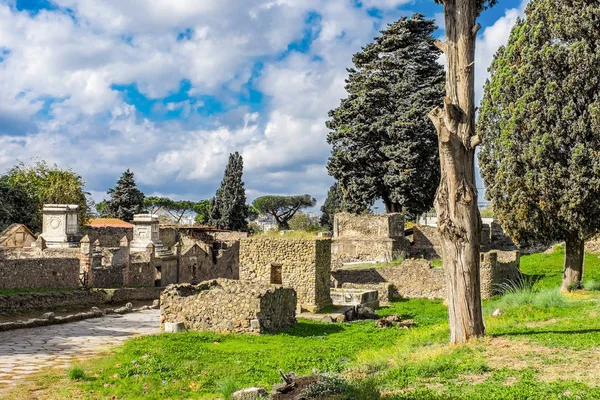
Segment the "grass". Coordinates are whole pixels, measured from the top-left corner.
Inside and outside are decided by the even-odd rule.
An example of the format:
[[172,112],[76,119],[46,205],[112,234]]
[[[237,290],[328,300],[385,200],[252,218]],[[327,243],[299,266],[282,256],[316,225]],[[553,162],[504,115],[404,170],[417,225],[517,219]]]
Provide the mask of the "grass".
[[[597,289],[600,278],[600,264],[596,256],[586,255],[587,290],[564,294],[558,293],[564,253],[559,247],[555,253],[522,256],[522,267],[526,280],[521,284],[506,288],[505,295],[483,302],[487,337],[464,345],[448,346],[447,310],[439,300],[399,300],[380,310],[380,315],[396,314],[415,319],[417,327],[409,330],[376,328],[371,320],[347,324],[327,324],[302,320],[292,329],[273,335],[251,336],[191,332],[143,337],[129,340],[106,355],[82,362],[80,378],[71,378],[71,374],[50,370],[29,379],[8,398],[29,398],[34,391],[38,398],[61,399],[94,399],[98,398],[143,399],[179,398],[194,399],[228,398],[235,389],[259,385],[267,388],[280,381],[278,370],[293,371],[301,375],[313,373],[313,368],[332,377],[314,390],[334,394],[336,399],[376,400],[425,399],[591,399],[600,398],[600,365],[597,361],[600,338],[600,294]],[[490,316],[496,308],[503,308],[504,314],[498,317]]]

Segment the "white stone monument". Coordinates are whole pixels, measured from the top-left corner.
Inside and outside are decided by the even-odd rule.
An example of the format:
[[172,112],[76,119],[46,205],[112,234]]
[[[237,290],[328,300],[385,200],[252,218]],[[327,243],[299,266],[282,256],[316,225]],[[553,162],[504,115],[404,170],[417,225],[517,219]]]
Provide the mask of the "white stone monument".
[[133,226],[133,238],[130,249],[131,252],[143,252],[147,251],[147,246],[152,243],[155,247],[155,253],[158,255],[162,255],[169,252],[160,240],[160,229],[158,216],[151,214],[135,214],[132,222]]
[[79,232],[78,215],[79,205],[53,204],[47,204],[43,206],[43,225],[41,237],[46,241],[47,247],[61,248],[78,247],[81,236]]

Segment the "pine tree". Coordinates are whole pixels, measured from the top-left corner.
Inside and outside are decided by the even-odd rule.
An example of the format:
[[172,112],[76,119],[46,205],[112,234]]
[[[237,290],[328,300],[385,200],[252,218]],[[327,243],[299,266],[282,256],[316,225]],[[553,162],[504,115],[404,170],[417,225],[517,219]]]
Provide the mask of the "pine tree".
[[214,199],[211,202],[210,224],[215,226],[220,229],[225,229],[239,231],[246,231],[248,228],[247,216],[248,218],[248,207],[246,204],[246,198],[244,184],[242,180],[243,170],[243,160],[241,155],[237,152],[230,154],[228,165],[225,170],[224,177]]
[[350,69],[346,87],[349,96],[342,100],[340,106],[330,112],[328,143],[332,145],[332,154],[327,166],[330,174],[338,180],[343,188],[347,207],[351,211],[366,210],[377,199],[382,198],[388,213],[405,211],[410,214],[419,214],[432,208],[436,188],[439,182],[439,161],[436,132],[428,118],[429,110],[442,103],[443,94],[444,70],[437,61],[440,54],[432,34],[436,27],[433,20],[427,20],[423,14],[416,14],[409,18],[405,17],[387,27],[375,41],[369,44],[353,57],[354,68]]
[[320,220],[321,226],[329,228],[331,231],[333,228],[334,214],[340,212],[344,209],[344,204],[343,193],[340,186],[339,182],[335,182],[330,188],[328,192],[327,197],[321,209],[322,214]]
[[527,7],[525,20],[519,20],[513,29],[507,46],[499,50],[491,67],[491,79],[486,85],[477,127],[483,143],[479,157],[481,170],[486,186],[486,195],[507,232],[518,242],[566,240],[566,248],[562,290],[581,285],[584,255],[584,240],[600,231],[600,81],[598,77],[600,62],[600,24],[600,2],[577,0],[534,0]]
[[134,174],[128,168],[119,179],[115,188],[109,189],[107,193],[111,196],[110,200],[107,200],[106,205],[103,209],[103,216],[117,218],[127,221],[132,221],[134,214],[142,213],[144,210],[144,193],[137,188],[134,178]]

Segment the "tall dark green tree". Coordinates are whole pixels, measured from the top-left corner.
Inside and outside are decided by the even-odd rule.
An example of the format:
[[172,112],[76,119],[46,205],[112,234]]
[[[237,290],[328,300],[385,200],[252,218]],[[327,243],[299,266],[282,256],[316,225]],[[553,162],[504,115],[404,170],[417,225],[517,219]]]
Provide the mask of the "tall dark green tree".
[[248,228],[248,207],[246,204],[246,199],[244,183],[242,180],[243,170],[243,160],[241,155],[237,152],[230,154],[228,165],[225,170],[224,177],[213,201],[210,218],[210,223],[218,228],[239,231],[246,231]]
[[328,192],[327,197],[321,209],[322,214],[320,220],[321,226],[329,228],[331,231],[333,228],[334,214],[340,212],[344,210],[344,202],[343,193],[340,186],[339,182],[335,182],[330,188]]
[[118,180],[115,188],[111,188],[107,192],[110,196],[102,210],[103,216],[117,218],[127,221],[132,221],[135,214],[143,213],[145,209],[144,204],[145,197],[144,193],[137,188],[134,177],[134,173],[127,169]]
[[487,82],[477,126],[482,145],[479,158],[482,175],[486,185],[486,197],[491,200],[494,211],[510,235],[519,242],[565,240],[566,247],[562,290],[580,285],[583,276],[584,240],[600,231],[600,36],[600,2],[579,0],[533,0],[526,9],[526,20],[518,21],[511,34],[508,44],[498,51],[490,68],[491,80]]
[[0,231],[4,230],[5,228],[14,223],[24,224],[32,229],[39,229],[36,219],[39,213],[36,201],[32,198],[23,190],[19,188],[13,188],[0,180]]
[[342,100],[340,106],[330,112],[328,143],[332,145],[332,155],[327,165],[329,173],[343,186],[348,208],[358,210],[368,209],[379,197],[383,200],[387,212],[406,212],[412,214],[419,214],[431,208],[440,176],[440,171],[436,132],[427,116],[432,108],[442,104],[444,76],[443,67],[437,62],[441,51],[435,46],[432,34],[436,27],[433,21],[420,14],[416,14],[409,18],[405,17],[387,27],[375,41],[369,44],[353,57],[354,68],[348,70],[350,76],[346,81],[347,98]]

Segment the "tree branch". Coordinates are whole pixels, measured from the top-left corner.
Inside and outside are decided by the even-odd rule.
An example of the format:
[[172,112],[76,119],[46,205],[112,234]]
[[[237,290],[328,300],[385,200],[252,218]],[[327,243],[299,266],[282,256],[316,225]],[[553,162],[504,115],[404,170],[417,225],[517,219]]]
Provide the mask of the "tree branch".
[[443,42],[439,40],[436,40],[434,43],[435,46],[443,53],[447,52],[446,51],[446,43]]
[[473,37],[477,37],[476,36],[478,32],[481,28],[481,25],[478,23],[476,23],[473,27],[471,32],[472,32]]

